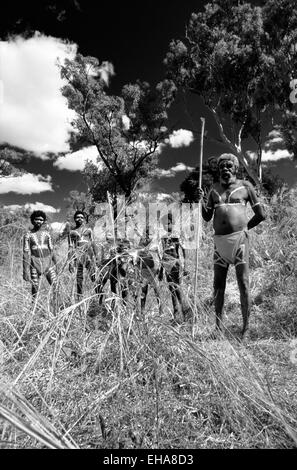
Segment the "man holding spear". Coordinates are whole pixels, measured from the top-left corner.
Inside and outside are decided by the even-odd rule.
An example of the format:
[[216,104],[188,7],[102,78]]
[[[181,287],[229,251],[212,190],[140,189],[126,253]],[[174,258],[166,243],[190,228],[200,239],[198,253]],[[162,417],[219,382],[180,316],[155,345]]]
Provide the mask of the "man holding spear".
[[[208,195],[207,203],[203,200],[204,193],[200,186],[197,197],[202,201],[202,217],[207,222],[213,218],[214,236],[214,296],[216,319],[216,329],[221,330],[227,273],[230,264],[234,264],[240,293],[241,308],[243,320],[242,339],[247,331],[250,312],[249,267],[249,246],[248,231],[265,219],[263,207],[258,200],[253,186],[247,181],[237,179],[239,164],[237,157],[233,154],[225,153],[218,158],[218,165],[220,181],[214,184]],[[247,201],[251,206],[254,213],[252,218],[248,220],[246,212]]]

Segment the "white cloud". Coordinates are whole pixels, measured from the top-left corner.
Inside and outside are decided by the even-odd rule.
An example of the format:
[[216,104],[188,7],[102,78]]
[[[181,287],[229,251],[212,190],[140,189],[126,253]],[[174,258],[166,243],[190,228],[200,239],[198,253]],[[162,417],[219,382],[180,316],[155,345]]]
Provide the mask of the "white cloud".
[[3,208],[9,210],[10,212],[14,212],[19,210],[23,208],[25,206],[14,204],[16,205],[11,205],[3,206]]
[[281,134],[279,130],[275,129],[274,129],[268,133],[268,138],[273,138],[271,139],[277,138],[281,138]]
[[185,171],[190,171],[194,170],[194,167],[188,166],[181,162],[179,163],[178,163],[174,166],[166,170],[165,169],[161,169],[159,168],[155,170],[154,175],[158,178],[171,178],[175,177],[177,173]]
[[171,171],[177,172],[190,171],[194,170],[194,167],[188,166],[186,165],[182,162],[178,163],[177,164],[177,165],[171,168]]
[[[164,149],[168,146],[172,148],[178,148],[188,146],[193,142],[194,138],[193,133],[188,130],[181,129],[173,131],[169,136],[163,143],[158,144],[157,148],[155,153],[160,155]],[[143,140],[141,141],[133,142],[132,146],[136,147],[140,150],[149,151],[150,149],[150,142]],[[124,115],[122,119],[124,125]],[[185,171],[183,170],[176,170],[179,171]]]
[[37,210],[41,210],[47,213],[56,213],[60,212],[60,208],[57,209],[52,206],[44,204],[40,202],[35,202],[37,203],[26,203],[24,206],[24,208],[29,210],[32,211]]
[[[98,151],[95,145],[89,147],[85,147],[75,152],[69,153],[64,156],[59,157],[55,162],[53,166],[57,166],[60,170],[79,171],[83,171],[86,161],[89,160],[96,165],[101,166],[97,163]],[[101,164],[103,167],[103,163]]]
[[159,202],[161,202],[165,200],[172,199],[173,199],[171,194],[167,193],[157,193],[156,197],[156,201]]
[[50,176],[44,177],[43,176],[29,173],[18,176],[14,176],[4,177],[0,179],[0,194],[5,194],[11,192],[22,194],[28,194],[39,193],[49,191],[53,191]]
[[22,209],[33,211],[36,210],[41,210],[47,213],[56,213],[60,212],[60,208],[57,209],[52,206],[44,204],[40,202],[35,202],[37,203],[27,203],[23,205],[17,205],[19,204],[4,206],[4,208],[9,210],[13,212]]
[[269,144],[274,143],[282,143],[284,142],[282,137],[278,136],[276,137],[274,137],[269,140]]
[[74,112],[68,109],[66,100],[62,95],[60,89],[63,84],[57,64],[57,59],[63,62],[66,57],[73,58],[78,46],[68,44],[61,39],[43,36],[38,33],[33,37],[28,39],[20,37],[0,42],[0,79],[3,85],[3,99],[0,112],[0,125],[1,141],[41,154],[47,152],[61,152],[70,150],[67,142],[70,123],[74,116]]
[[186,146],[188,146],[193,142],[194,138],[193,134],[191,131],[183,129],[179,129],[179,130],[172,131],[174,132],[166,139],[166,143],[173,148],[178,148]]
[[[284,149],[279,149],[274,151],[270,150],[264,151],[262,153],[262,160],[263,162],[270,161],[277,161],[283,159],[291,159],[293,158],[293,154],[289,153],[288,150]],[[247,152],[252,159],[256,159],[258,155],[254,152],[248,151],[250,152]]]
[[268,138],[265,143],[265,149],[274,151],[272,147],[273,144],[279,144],[278,147],[284,146],[284,140],[280,131],[276,129],[274,129],[268,133]]
[[166,193],[154,192],[150,186],[150,184],[147,184],[139,191],[137,195],[137,199],[140,203],[155,202],[170,201],[174,202],[175,201],[175,197],[171,194],[170,193]]
[[127,115],[123,115],[122,118],[122,122],[124,130],[129,130],[130,126],[130,119]]
[[103,81],[105,82],[108,87],[109,84],[110,78],[115,75],[114,68],[113,64],[107,61],[103,61],[100,67],[99,68],[99,72]]
[[274,152],[269,150],[268,151],[264,151],[262,155],[262,160],[263,162],[268,161],[276,161],[282,159],[291,159],[293,156],[293,154],[289,153],[288,150],[284,149],[279,149]]
[[165,170],[166,169],[157,168],[152,174],[158,178],[171,178],[175,176],[176,175],[175,172],[171,171],[171,169]]
[[62,234],[64,230],[66,225],[65,223],[57,222],[53,222],[49,224],[51,225],[50,226],[54,233],[55,232],[57,234]]

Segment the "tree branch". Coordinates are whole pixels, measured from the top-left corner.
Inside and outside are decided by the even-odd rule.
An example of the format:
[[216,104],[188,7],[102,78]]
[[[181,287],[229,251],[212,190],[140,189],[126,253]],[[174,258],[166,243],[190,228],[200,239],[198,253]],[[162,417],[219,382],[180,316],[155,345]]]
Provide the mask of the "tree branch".
[[[207,105],[207,107],[211,112],[214,118],[219,130],[220,136],[222,140],[227,146],[231,148],[233,152],[237,155],[241,163],[244,167],[250,177],[255,183],[256,184],[260,184],[259,178],[254,173],[245,162],[244,154],[243,154],[242,150],[231,142],[226,135],[222,124],[215,109]],[[242,127],[240,134],[241,136],[242,131]]]

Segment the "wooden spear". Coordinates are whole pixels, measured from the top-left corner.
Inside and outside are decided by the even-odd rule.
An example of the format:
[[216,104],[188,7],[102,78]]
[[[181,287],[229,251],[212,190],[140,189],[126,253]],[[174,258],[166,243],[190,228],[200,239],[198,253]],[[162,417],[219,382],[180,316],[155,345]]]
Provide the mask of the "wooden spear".
[[[197,304],[196,297],[197,299],[198,281],[198,267],[199,259],[200,237],[202,225],[201,222],[201,201],[199,201],[198,206],[198,217],[197,221],[196,242],[196,255],[195,268],[194,299],[194,303],[195,307],[194,311],[195,313],[194,317],[192,334],[194,338],[194,327],[197,322],[198,313],[197,310]],[[199,169],[199,189],[201,189],[202,183],[202,176],[203,154],[204,133],[205,123],[205,118],[201,118],[201,135],[200,146]]]

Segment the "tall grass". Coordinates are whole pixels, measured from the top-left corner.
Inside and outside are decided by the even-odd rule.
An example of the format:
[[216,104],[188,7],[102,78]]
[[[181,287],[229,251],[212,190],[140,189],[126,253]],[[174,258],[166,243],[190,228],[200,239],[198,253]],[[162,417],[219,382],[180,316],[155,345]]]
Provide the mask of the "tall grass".
[[[278,201],[277,207],[267,205],[268,219],[252,233],[251,268],[251,290],[254,301],[251,318],[250,337],[244,344],[237,340],[241,324],[239,296],[233,269],[229,272],[224,323],[227,331],[219,338],[210,341],[209,336],[214,326],[214,314],[210,299],[212,295],[212,244],[210,227],[204,225],[198,275],[198,298],[193,298],[194,255],[190,252],[188,264],[193,278],[183,281],[182,290],[193,310],[197,302],[198,316],[194,339],[190,322],[174,327],[171,322],[172,312],[170,295],[165,282],[161,284],[162,312],[159,312],[151,289],[144,316],[132,296],[125,305],[120,296],[113,298],[107,286],[105,308],[99,307],[90,282],[86,280],[84,298],[80,303],[76,301],[73,288],[74,278],[65,270],[59,274],[58,308],[53,303],[52,292],[43,284],[36,306],[32,305],[28,286],[22,281],[20,273],[20,246],[16,239],[14,248],[1,269],[0,315],[1,383],[0,416],[1,446],[19,448],[290,448],[297,445],[297,365],[290,360],[291,344],[297,333],[296,298],[296,264],[297,242],[294,230],[297,221],[295,205]],[[62,266],[66,248],[61,247],[60,256]]]

